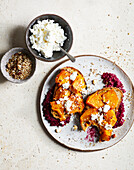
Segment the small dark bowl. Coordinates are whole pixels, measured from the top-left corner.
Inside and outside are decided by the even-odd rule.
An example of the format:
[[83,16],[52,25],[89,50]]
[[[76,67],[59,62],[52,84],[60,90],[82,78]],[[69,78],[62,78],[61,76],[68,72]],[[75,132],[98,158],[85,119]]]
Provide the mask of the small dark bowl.
[[[6,53],[5,54],[2,58],[1,61],[1,71],[4,77],[11,82],[16,83],[21,83],[25,82],[32,77],[35,71],[36,67],[36,60],[34,56],[28,51],[26,49],[19,47],[15,47],[17,48],[13,48]],[[31,60],[32,64],[32,70],[30,74],[26,79],[22,80],[20,80],[12,78],[6,70],[6,65],[8,62],[10,58],[11,60],[12,55],[16,54],[14,53],[19,53],[17,52],[22,52],[22,53],[27,55],[27,57]]]
[[64,35],[68,38],[64,41],[64,43],[62,47],[64,49],[68,52],[70,49],[72,45],[73,39],[73,34],[71,28],[67,22],[62,18],[59,16],[52,14],[45,14],[40,16],[39,16],[32,20],[30,24],[28,26],[26,30],[26,44],[29,50],[32,54],[33,55],[37,58],[43,61],[46,61],[51,62],[56,61],[64,57],[66,55],[63,52],[59,51],[55,51],[53,52],[53,56],[50,58],[45,58],[43,55],[39,56],[39,52],[31,47],[33,45],[30,42],[29,38],[31,34],[30,30],[29,29],[33,27],[33,25],[37,23],[38,20],[43,21],[41,20],[51,19],[49,20],[54,20],[55,23],[59,23],[59,24],[64,31]]

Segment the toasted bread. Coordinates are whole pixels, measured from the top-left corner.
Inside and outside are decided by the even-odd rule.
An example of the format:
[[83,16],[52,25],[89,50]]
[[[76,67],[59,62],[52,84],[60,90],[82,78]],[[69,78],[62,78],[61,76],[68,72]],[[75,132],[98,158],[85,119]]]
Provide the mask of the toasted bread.
[[[66,83],[69,83],[70,85],[70,90],[73,92],[75,92],[76,89],[78,92],[82,92],[83,89],[86,89],[86,82],[84,78],[84,77],[80,71],[72,67],[64,67],[64,69],[63,67],[58,75],[57,74],[55,81],[57,85],[58,83],[58,86],[60,86]],[[70,79],[70,76],[75,72],[77,72],[77,75],[75,79],[73,80]]]
[[[84,104],[83,98],[81,92],[82,94],[82,90],[86,88],[86,83],[84,77],[80,71],[72,67],[65,67],[61,69],[60,73],[56,76],[55,81],[56,85],[55,86],[53,97],[53,101],[49,104],[51,104],[51,112],[54,118],[55,117],[56,119],[60,119],[60,121],[62,121],[66,119],[70,114],[79,113],[81,113],[83,110],[85,105]],[[63,101],[64,98],[68,98],[73,104],[73,109],[71,105],[71,109],[68,113],[65,107],[65,101]],[[66,83],[67,87],[64,86]],[[60,99],[62,100],[62,102],[57,100],[61,100]],[[56,100],[57,101],[59,102],[57,104]]]
[[[116,117],[116,112],[117,112],[123,97],[123,92],[118,88],[112,87],[108,87],[97,91],[93,94],[89,96],[88,97],[86,101],[87,106],[86,109],[80,118],[80,122],[81,126],[84,131],[86,130],[88,126],[91,126],[93,121],[91,121],[91,113],[94,114],[100,113],[96,111],[101,107],[102,107],[106,104],[109,105],[110,109],[111,110],[107,112],[108,114],[104,113],[107,115],[103,117],[105,118],[103,119],[107,122],[105,123],[111,124],[112,128],[114,126],[117,120]],[[89,114],[89,116],[88,121],[85,121],[85,117],[88,117]],[[98,102],[95,101],[98,100]],[[96,113],[93,113],[94,112]],[[99,128],[99,125],[98,126]]]
[[[95,108],[99,109],[100,107],[103,107],[105,103],[107,103],[108,101],[110,101],[110,100],[108,100],[106,97],[107,97],[106,94],[107,94],[107,92],[111,91],[114,92],[114,98],[111,99],[111,102],[115,102],[115,99],[116,99],[116,104],[114,105],[115,106],[114,108],[110,108],[116,111],[115,112],[117,112],[123,97],[123,92],[119,88],[116,88],[116,87],[107,87],[97,91],[91,95],[92,95],[88,96],[88,98],[87,98],[86,103],[87,105],[91,107],[95,107]],[[109,96],[109,99],[112,97],[112,95]],[[106,97],[104,98],[105,95]],[[105,99],[105,102],[104,99]],[[112,103],[111,104],[112,105]],[[107,99],[107,100],[106,100]],[[118,100],[118,101],[117,101]]]

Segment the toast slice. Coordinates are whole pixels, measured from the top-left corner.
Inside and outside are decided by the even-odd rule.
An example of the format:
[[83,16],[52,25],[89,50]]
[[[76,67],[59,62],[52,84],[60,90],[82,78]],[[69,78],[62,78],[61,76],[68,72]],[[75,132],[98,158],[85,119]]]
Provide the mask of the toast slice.
[[[61,69],[59,74],[56,76],[55,81],[56,85],[55,86],[53,97],[53,101],[51,103],[50,101],[51,107],[51,113],[56,119],[60,119],[60,121],[62,121],[72,114],[78,113],[82,113],[83,110],[85,105],[84,104],[83,98],[81,92],[82,94],[83,88],[85,91],[86,87],[86,83],[84,77],[80,71],[72,67],[65,67]],[[67,109],[68,107],[69,109]],[[70,105],[70,108],[69,107]]]
[[106,103],[111,106],[109,107],[114,110],[116,111],[114,112],[117,112],[123,97],[123,93],[119,88],[113,87],[107,87],[105,88],[104,88],[100,90],[96,91],[96,92],[89,96],[88,97],[86,101],[86,105],[99,109],[99,108],[104,106]]
[[74,92],[76,91],[82,93],[83,89],[86,89],[86,82],[83,75],[80,71],[75,68],[71,67],[65,67],[61,69],[60,73],[56,76],[55,81],[55,83],[59,86],[63,86],[63,88],[65,84],[69,86],[68,87],[67,90],[69,87],[70,91]]
[[[86,109],[80,118],[80,123],[83,130],[86,131],[87,127],[93,125],[95,123],[98,128],[100,128],[100,123],[96,124],[96,120],[95,121],[92,121],[92,114],[96,114],[96,116],[100,114],[101,116],[103,113],[103,117],[102,115],[104,121],[102,122],[103,124],[103,126],[107,123],[111,125],[113,127],[115,124],[117,120],[116,117],[116,112],[117,112],[120,105],[123,97],[123,92],[118,88],[112,87],[108,87],[97,91],[88,97],[86,101]],[[108,108],[107,112],[103,112],[104,106],[107,105],[108,105],[109,109]],[[100,113],[100,110],[102,110],[102,113]],[[105,129],[103,128],[101,127],[101,129]]]

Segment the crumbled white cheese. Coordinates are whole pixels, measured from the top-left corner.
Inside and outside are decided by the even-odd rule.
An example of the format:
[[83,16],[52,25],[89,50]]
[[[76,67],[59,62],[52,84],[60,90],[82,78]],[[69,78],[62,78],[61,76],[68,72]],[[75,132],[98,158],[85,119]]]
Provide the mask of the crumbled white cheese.
[[98,118],[98,114],[91,114],[91,120],[97,120]]
[[63,84],[62,83],[63,88],[68,89],[70,85],[70,83],[68,82]]
[[101,106],[98,110],[100,112],[104,111],[103,110]]
[[109,111],[110,110],[110,106],[108,105],[104,105],[103,109],[103,113],[104,111],[105,113]]
[[112,129],[112,125],[107,123],[106,122],[105,129],[107,130],[111,130]]
[[58,104],[60,104],[60,101],[58,100],[55,102]]
[[[63,102],[62,103],[63,105],[65,100],[66,102],[69,98],[66,96],[63,97],[65,98],[59,98],[59,101]],[[58,104],[58,103],[57,102],[57,104]]]
[[87,95],[88,93],[88,91],[84,88],[83,90],[82,88],[82,93],[83,95]]
[[109,100],[105,103],[109,104],[110,101]]
[[77,76],[77,72],[76,71],[74,72],[70,75],[70,80],[74,81],[75,80]]
[[63,100],[68,100],[68,97],[66,96],[64,96]]
[[64,125],[64,121],[61,121],[60,124]]
[[68,77],[63,78],[68,80],[70,78]]
[[97,114],[91,114],[91,120],[97,120],[99,125],[101,125],[101,124],[103,121],[103,114],[100,115],[99,113]]
[[68,112],[72,110],[70,108],[72,104],[72,101],[68,100],[65,102],[65,107]]
[[41,52],[44,57],[48,58],[52,57],[53,53],[53,51],[60,51],[59,45],[57,44],[60,44],[60,46],[63,46],[64,41],[66,40],[66,36],[64,35],[64,31],[58,23],[54,23],[54,20],[45,20],[41,21],[37,21],[37,24],[34,24],[32,28],[30,30],[32,34],[29,38],[32,45],[32,48],[38,50],[36,51]]

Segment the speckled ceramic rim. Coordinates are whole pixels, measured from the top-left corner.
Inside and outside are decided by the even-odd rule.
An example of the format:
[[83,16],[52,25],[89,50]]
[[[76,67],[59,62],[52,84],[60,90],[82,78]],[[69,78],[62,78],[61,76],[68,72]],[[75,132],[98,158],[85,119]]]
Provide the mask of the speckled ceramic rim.
[[[13,83],[15,83],[20,84],[25,82],[29,80],[33,75],[36,69],[36,60],[34,56],[27,50],[21,47],[16,47],[14,48],[13,48],[6,52],[3,56],[1,60],[0,67],[1,67],[1,71],[4,77],[9,81]],[[27,56],[32,62],[32,70],[30,74],[26,79],[22,80],[13,79],[6,71],[5,69],[5,65],[7,62],[7,60],[9,60],[13,54],[18,53],[16,52],[21,52],[25,54],[27,54]]]
[[[90,152],[99,151],[109,148],[113,146],[122,140],[127,134],[131,128],[133,124],[134,120],[134,113],[133,116],[133,120],[129,128],[125,134],[123,135],[121,139],[110,146],[100,149],[93,150],[87,149],[89,150],[76,149],[72,147],[67,146],[63,143],[59,141],[50,134],[46,127],[45,127],[48,133],[49,133],[51,137],[63,146],[67,148],[75,151]],[[101,58],[108,61],[112,63],[121,70],[123,71],[123,72],[128,78],[131,84],[133,92],[134,90],[134,86],[131,80],[128,76],[118,65],[113,62],[112,61],[100,56],[95,55],[83,54],[85,55],[81,55],[75,56],[75,58],[89,56],[87,57],[93,56],[99,58]],[[46,80],[49,75],[59,66],[67,61],[68,61],[70,60],[66,60],[64,61],[63,61],[55,66],[48,74],[45,78],[42,88],[43,91],[43,87]],[[43,119],[43,118],[41,115],[42,121],[44,125],[45,126]],[[40,104],[41,102],[41,95],[40,97]],[[40,112],[41,114],[41,109],[43,108],[40,108]]]
[[53,60],[49,60],[45,58],[38,57],[31,49],[28,44],[29,39],[28,41],[28,35],[29,29],[31,26],[33,22],[34,22],[43,16],[52,16],[50,15],[56,16],[60,18],[68,25],[71,32],[71,40],[72,38],[71,42],[72,40],[70,47],[67,51],[68,52],[69,52],[72,46],[73,42],[73,33],[71,28],[67,21],[61,17],[55,14],[43,14],[33,19],[28,26],[26,30],[25,37],[25,42],[27,47],[33,56],[42,61],[49,62],[54,62],[59,60],[66,56],[66,54],[64,55],[60,58]]

